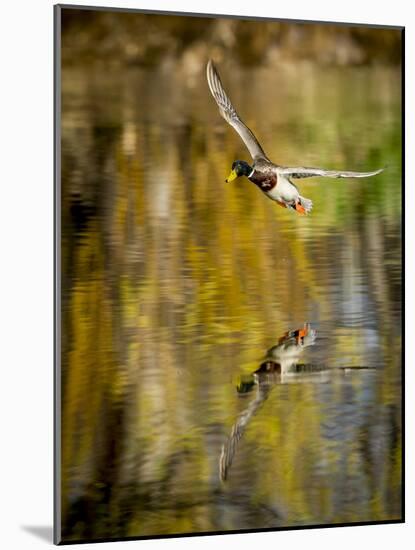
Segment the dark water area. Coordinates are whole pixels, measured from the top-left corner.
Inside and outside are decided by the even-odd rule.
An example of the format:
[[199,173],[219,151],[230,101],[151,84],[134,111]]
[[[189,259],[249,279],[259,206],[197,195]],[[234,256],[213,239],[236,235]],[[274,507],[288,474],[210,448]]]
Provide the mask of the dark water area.
[[400,70],[380,67],[324,68],[309,64],[285,65],[279,70],[231,70],[224,62],[221,68],[224,84],[243,119],[254,131],[269,156],[279,164],[368,171],[388,165],[381,175],[366,179],[334,180],[322,178],[299,180],[301,194],[314,200],[313,212],[307,217],[279,208],[246,179],[229,184],[223,183],[235,159],[251,160],[237,134],[220,118],[202,72],[184,73],[167,64],[156,70],[135,69],[110,73],[92,68],[64,70],[62,85],[62,529],[63,541],[400,519],[401,515],[401,144]]

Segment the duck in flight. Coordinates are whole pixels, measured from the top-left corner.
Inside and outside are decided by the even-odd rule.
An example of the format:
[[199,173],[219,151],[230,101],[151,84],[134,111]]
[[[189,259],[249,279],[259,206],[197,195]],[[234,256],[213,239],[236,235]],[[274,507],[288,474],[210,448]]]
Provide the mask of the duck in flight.
[[209,60],[207,67],[207,79],[210,90],[219,108],[220,114],[237,132],[248,149],[253,159],[252,165],[242,160],[236,160],[232,165],[232,170],[225,182],[230,182],[241,176],[245,176],[258,187],[266,196],[275,201],[282,207],[296,210],[300,214],[308,214],[312,208],[312,201],[300,195],[296,186],[292,183],[291,179],[314,177],[349,178],[362,178],[376,175],[383,171],[384,168],[369,172],[337,171],[318,168],[298,167],[286,167],[275,164],[269,160],[261,146],[252,132],[239,117],[224,89],[218,72],[213,62]]
[[226,481],[237,449],[238,444],[250,422],[267,399],[273,388],[277,385],[293,382],[298,383],[303,379],[308,383],[312,380],[321,381],[320,375],[322,369],[298,362],[305,348],[315,345],[316,331],[307,323],[302,328],[287,332],[278,339],[278,343],[268,350],[259,367],[253,374],[238,384],[237,390],[239,394],[245,394],[256,388],[255,396],[249,403],[248,407],[240,413],[232,427],[230,435],[222,447],[219,462],[219,473],[221,481]]

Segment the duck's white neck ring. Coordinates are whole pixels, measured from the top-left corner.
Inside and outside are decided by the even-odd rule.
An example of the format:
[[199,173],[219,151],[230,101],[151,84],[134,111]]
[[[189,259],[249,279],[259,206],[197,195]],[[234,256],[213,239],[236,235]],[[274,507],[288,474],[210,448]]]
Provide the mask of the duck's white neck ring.
[[247,177],[248,177],[248,179],[254,174],[255,170],[254,167],[251,172]]

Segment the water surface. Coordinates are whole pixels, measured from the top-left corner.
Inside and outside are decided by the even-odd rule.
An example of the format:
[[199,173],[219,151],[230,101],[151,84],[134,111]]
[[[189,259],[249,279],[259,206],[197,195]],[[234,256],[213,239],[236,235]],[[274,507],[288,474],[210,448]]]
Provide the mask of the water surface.
[[[257,135],[268,155],[277,163],[366,171],[389,165],[382,175],[364,180],[309,179],[298,182],[303,195],[313,200],[315,210],[306,218],[280,208],[245,179],[228,185],[223,182],[236,158],[250,160],[247,152],[234,131],[220,118],[202,72],[188,76],[169,64],[155,71],[132,68],[117,74],[91,69],[65,69],[62,85],[62,484],[63,540],[74,540],[400,519],[401,515],[401,250],[400,82],[398,70],[382,68],[318,68],[309,64],[248,72],[234,67],[232,80],[226,63],[221,66],[224,83],[243,118]],[[264,355],[288,331],[302,328],[308,323],[316,333],[315,342],[280,362],[266,378],[254,374],[264,362]],[[223,476],[224,458],[224,451],[233,454]]]

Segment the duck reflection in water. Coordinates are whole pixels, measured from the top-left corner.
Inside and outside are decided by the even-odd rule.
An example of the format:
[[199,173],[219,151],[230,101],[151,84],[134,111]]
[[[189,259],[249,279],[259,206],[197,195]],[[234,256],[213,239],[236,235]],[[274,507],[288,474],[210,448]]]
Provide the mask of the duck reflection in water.
[[302,328],[285,333],[278,341],[278,343],[269,349],[258,369],[248,376],[243,378],[236,388],[239,394],[251,392],[256,388],[255,397],[250,401],[249,405],[238,417],[232,427],[230,435],[222,448],[219,464],[220,479],[225,482],[235,454],[237,445],[251,419],[266,400],[274,385],[305,381],[310,382],[313,377],[315,381],[321,381],[321,374],[324,368],[299,363],[300,357],[304,349],[314,345],[316,338],[316,332],[309,324],[305,324]]

